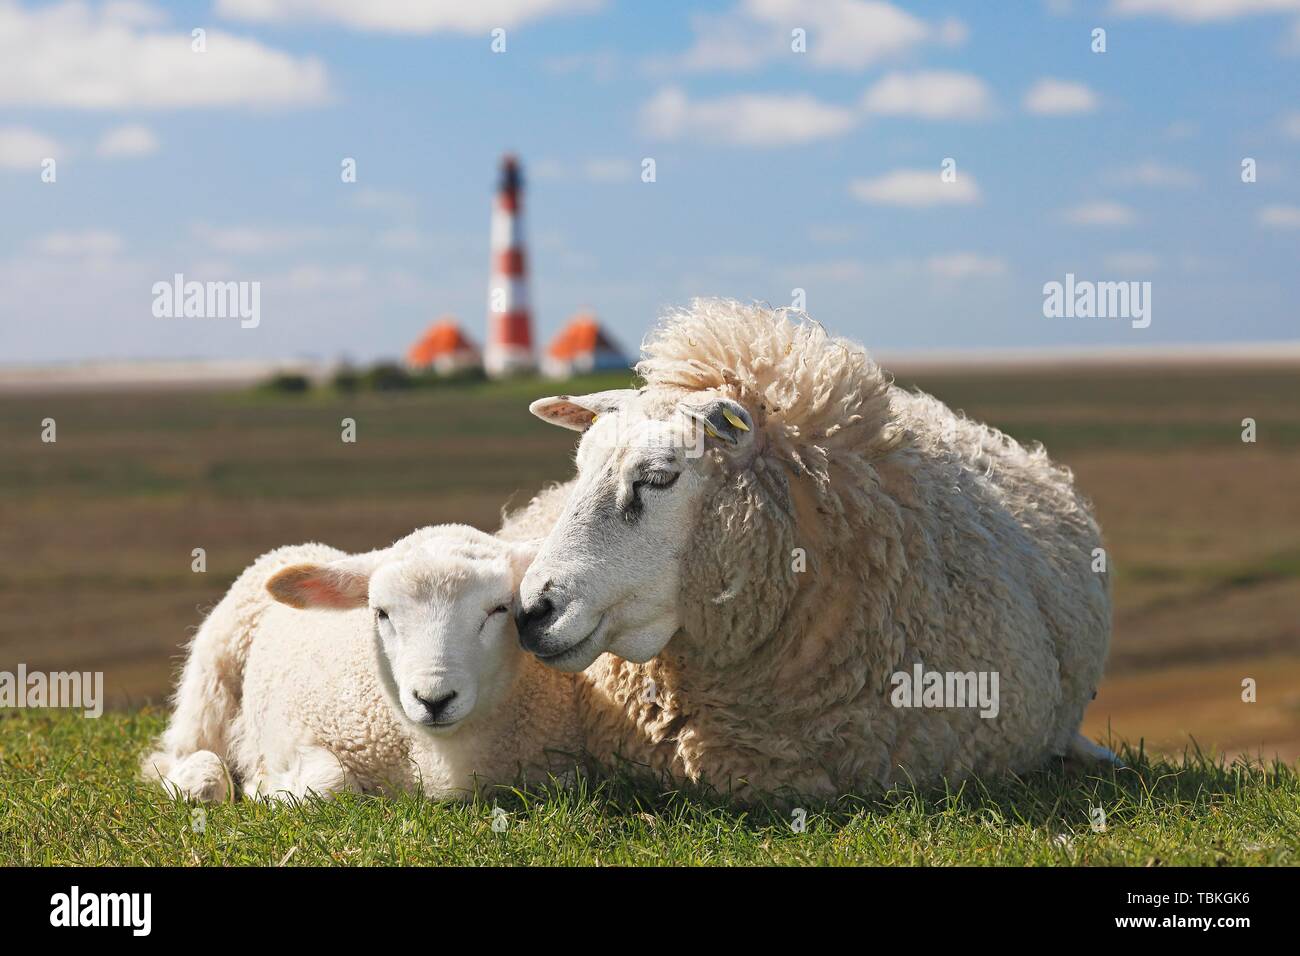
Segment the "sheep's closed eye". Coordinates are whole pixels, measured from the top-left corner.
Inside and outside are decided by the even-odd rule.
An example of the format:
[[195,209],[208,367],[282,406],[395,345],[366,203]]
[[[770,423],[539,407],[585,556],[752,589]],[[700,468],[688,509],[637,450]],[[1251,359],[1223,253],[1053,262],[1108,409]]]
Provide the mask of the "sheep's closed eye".
[[389,620],[389,616],[387,612],[383,609],[376,609],[376,616],[379,621],[385,621]]
[[672,486],[680,476],[680,472],[648,472],[643,478],[633,483],[634,492],[646,487],[658,489],[665,489]]
[[625,521],[632,523],[638,521],[643,511],[643,503],[641,499],[642,491],[648,489],[665,490],[673,485],[680,476],[680,472],[646,471],[643,477],[633,482],[631,486],[631,494],[622,506],[622,516]]
[[502,603],[489,610],[480,625],[479,631],[482,633],[489,621],[498,615],[507,613],[510,609],[507,603]]

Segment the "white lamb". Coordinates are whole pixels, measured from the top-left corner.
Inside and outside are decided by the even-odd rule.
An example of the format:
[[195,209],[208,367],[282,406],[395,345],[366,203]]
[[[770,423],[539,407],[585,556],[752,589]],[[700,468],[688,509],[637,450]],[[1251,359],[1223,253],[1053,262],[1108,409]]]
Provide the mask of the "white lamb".
[[246,794],[278,797],[353,791],[383,793],[419,789],[436,798],[464,797],[486,787],[572,768],[577,745],[574,677],[546,668],[519,648],[511,612],[517,585],[536,547],[508,543],[463,524],[424,528],[384,549],[354,556],[319,544],[285,547],[265,554],[245,571],[203,623],[192,644],[174,700],[174,713],[157,751],[145,760],[144,771],[172,791],[201,801],[226,799],[233,778]]

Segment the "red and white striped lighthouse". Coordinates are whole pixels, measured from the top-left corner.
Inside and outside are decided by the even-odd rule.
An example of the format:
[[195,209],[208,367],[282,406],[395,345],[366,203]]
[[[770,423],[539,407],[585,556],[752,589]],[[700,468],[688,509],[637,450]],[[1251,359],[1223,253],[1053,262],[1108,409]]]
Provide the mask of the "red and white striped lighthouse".
[[522,222],[523,183],[519,163],[513,155],[506,155],[502,161],[500,182],[493,206],[491,224],[491,272],[488,309],[488,331],[484,356],[484,368],[494,378],[535,368]]

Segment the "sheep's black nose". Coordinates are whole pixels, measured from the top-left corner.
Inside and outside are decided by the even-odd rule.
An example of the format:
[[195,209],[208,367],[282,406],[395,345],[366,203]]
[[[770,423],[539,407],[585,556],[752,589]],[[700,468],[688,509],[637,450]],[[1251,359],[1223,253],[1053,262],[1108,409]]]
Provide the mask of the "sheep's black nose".
[[429,722],[438,723],[442,721],[450,704],[457,696],[457,691],[452,691],[436,699],[428,699],[415,693],[415,697],[425,709]]
[[555,609],[552,601],[545,596],[529,606],[521,608],[515,617],[521,645],[530,652],[536,651],[539,646],[545,630],[553,618]]

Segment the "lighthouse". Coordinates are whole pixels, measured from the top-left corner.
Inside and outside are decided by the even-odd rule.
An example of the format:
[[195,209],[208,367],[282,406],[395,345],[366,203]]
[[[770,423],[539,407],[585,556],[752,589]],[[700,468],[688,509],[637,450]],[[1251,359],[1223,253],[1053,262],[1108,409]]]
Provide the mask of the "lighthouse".
[[491,263],[488,309],[488,330],[484,355],[484,368],[490,376],[499,377],[533,369],[535,365],[532,341],[531,312],[528,294],[527,270],[522,227],[523,182],[519,164],[515,156],[507,155],[502,159],[500,179],[492,210],[490,243]]

